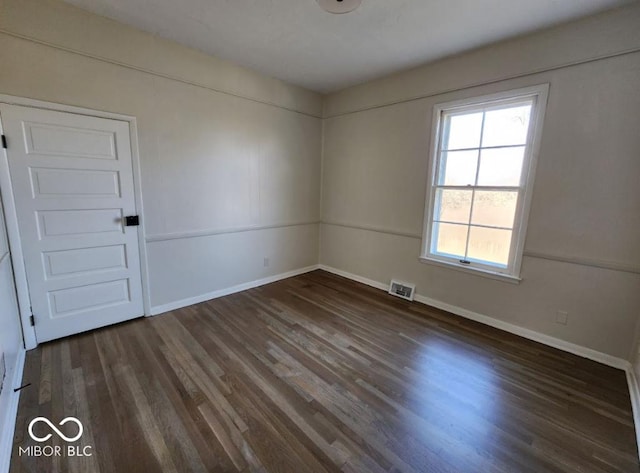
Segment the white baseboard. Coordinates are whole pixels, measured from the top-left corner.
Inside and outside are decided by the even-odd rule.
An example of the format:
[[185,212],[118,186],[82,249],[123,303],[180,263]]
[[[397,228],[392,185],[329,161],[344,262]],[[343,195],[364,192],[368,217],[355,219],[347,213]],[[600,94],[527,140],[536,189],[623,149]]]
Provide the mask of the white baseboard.
[[634,423],[636,427],[635,431],[638,448],[640,455],[640,388],[637,377],[631,363],[626,371],[627,379],[629,387],[631,403],[632,407]]
[[462,308],[435,300],[424,296],[416,295],[417,301],[490,326],[557,349],[616,368],[626,370],[629,365],[629,361],[585,347],[535,331]]
[[[415,301],[447,311],[456,315],[482,323],[564,351],[616,368],[625,370],[629,389],[632,408],[638,449],[640,456],[640,386],[632,365],[629,361],[600,352],[528,329],[462,308],[420,295],[416,295]],[[328,266],[320,264],[318,268],[381,290],[388,291],[389,285]]]
[[[625,371],[629,388],[638,445],[640,451],[640,385],[629,361],[606,354],[490,317],[424,296],[416,295],[416,301],[523,337]],[[292,277],[319,269],[347,278],[384,291],[388,290],[388,284],[380,282],[322,264],[314,265],[242,284],[190,298],[158,306],[152,308],[151,315],[157,315],[184,307]],[[20,393],[21,392],[10,392],[5,421],[0,431],[0,473],[5,473],[9,471]],[[17,356],[11,381],[6,388],[11,390],[21,384],[24,368],[26,351],[22,348]]]
[[[552,347],[610,366],[627,371],[631,364],[626,360],[619,358],[585,347],[575,344],[506,322],[453,305],[420,295],[416,295],[415,301],[444,310],[459,316],[479,322]],[[324,270],[379,289],[388,291],[389,285],[353,274],[348,272],[324,265],[320,265],[320,269]]]
[[180,300],[157,306],[151,307],[151,315],[157,315],[189,306],[228,295],[257,287],[313,271],[320,268],[318,264],[306,267],[256,280],[251,281],[227,288]]
[[389,285],[351,273],[332,267],[320,264],[319,269],[350,279],[381,290],[388,291]]
[[13,388],[20,387],[22,380],[26,352],[24,348],[21,348],[17,355],[14,366],[11,371],[12,377],[6,381],[5,390],[6,388],[8,396],[4,396],[7,399],[6,406],[0,406],[4,410],[6,407],[4,422],[0,429],[0,473],[7,473],[9,470],[15,429],[20,395],[20,391],[14,393]]
[[[434,307],[438,308],[462,317],[479,322],[570,353],[613,367],[625,370],[629,387],[635,425],[638,444],[640,452],[640,388],[630,362],[598,351],[575,344],[506,322],[453,305],[420,295],[416,295],[416,301]],[[388,291],[390,285],[331,267],[319,264],[245,283],[228,288],[154,307],[151,310],[151,315],[157,315],[184,307],[274,282],[284,279],[320,269],[364,284],[381,290]],[[0,468],[0,473],[6,471]]]

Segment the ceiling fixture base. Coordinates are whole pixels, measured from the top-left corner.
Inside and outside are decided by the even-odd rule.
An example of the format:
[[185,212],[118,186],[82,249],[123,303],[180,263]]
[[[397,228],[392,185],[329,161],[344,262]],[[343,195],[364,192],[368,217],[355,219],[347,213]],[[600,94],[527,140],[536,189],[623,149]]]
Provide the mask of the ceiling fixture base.
[[337,14],[341,14],[348,13],[355,10],[360,6],[362,0],[316,0],[320,7],[326,11],[330,13]]

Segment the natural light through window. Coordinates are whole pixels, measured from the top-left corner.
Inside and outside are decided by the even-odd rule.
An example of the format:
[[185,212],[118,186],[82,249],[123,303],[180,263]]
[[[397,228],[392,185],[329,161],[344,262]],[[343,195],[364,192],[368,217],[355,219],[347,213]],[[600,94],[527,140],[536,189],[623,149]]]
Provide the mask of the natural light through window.
[[532,177],[531,164],[541,127],[542,113],[546,99],[546,85],[499,95],[435,106],[436,145],[432,152],[432,180],[429,187],[428,206],[422,258],[495,273],[516,276],[519,271],[524,235],[524,230]]

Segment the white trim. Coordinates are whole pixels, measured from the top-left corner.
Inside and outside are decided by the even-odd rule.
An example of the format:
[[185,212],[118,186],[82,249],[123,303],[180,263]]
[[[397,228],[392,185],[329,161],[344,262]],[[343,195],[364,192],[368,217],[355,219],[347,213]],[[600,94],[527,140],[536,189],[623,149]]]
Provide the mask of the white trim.
[[[28,351],[38,345],[35,328],[30,325],[31,306],[18,223],[17,214],[8,164],[8,157],[5,149],[0,164],[0,189],[4,205],[6,224],[13,265],[15,282],[25,346]],[[141,169],[138,144],[136,118],[132,116],[56,103],[15,96],[0,94],[0,103],[22,106],[116,120],[128,122],[130,137],[136,213],[143,216],[143,205],[141,183]],[[149,280],[144,218],[141,218],[138,234],[144,315],[150,315],[150,303]]]
[[473,268],[469,268],[459,263],[422,256],[418,258],[420,262],[430,264],[441,267],[463,272],[470,275],[484,277],[513,284],[519,284],[522,280],[521,278],[504,273],[496,272],[477,267]]
[[625,272],[633,274],[640,274],[640,266],[632,265],[613,261],[608,261],[569,255],[564,255],[554,254],[546,252],[533,250],[525,250],[524,256],[534,258],[579,265],[621,272]]
[[416,300],[424,304],[429,305],[454,314],[522,337],[551,347],[619,369],[626,370],[629,363],[627,360],[620,358],[560,339],[493,318],[488,316],[423,296],[417,295]]
[[[549,253],[544,251],[530,250],[525,249],[523,256],[526,257],[578,265],[621,272],[626,272],[634,274],[640,274],[640,267],[613,261],[599,260],[577,256],[566,256]],[[335,226],[397,236],[407,238],[421,240],[422,236],[416,233],[392,230],[392,229],[372,225],[354,224],[328,220],[324,220],[319,223],[326,225]]]
[[9,390],[9,400],[6,412],[5,424],[0,427],[0,473],[5,473],[9,472],[13,441],[17,418],[19,402],[21,391],[13,392],[13,389],[20,387],[22,380],[25,362],[26,351],[21,347],[17,354],[11,381],[7,381],[4,389]]
[[433,110],[426,195],[421,248],[420,253],[421,259],[435,260],[453,262],[454,260],[431,252],[433,215],[436,198],[437,176],[440,160],[442,133],[442,113],[462,111],[479,107],[491,107],[493,103],[500,105],[517,102],[524,99],[532,99],[531,114],[520,185],[518,202],[514,223],[508,266],[505,270],[495,270],[489,265],[474,261],[472,266],[467,265],[458,269],[484,275],[489,272],[493,277],[499,273],[519,280],[523,256],[525,240],[532,197],[536,166],[540,148],[542,132],[549,90],[549,83],[504,91],[497,93],[451,101],[434,105]]
[[[324,118],[320,115],[300,109],[279,104],[275,102],[262,99],[238,92],[232,92],[211,86],[185,78],[145,68],[88,52],[85,52],[47,41],[39,39],[11,31],[6,29],[0,28],[0,34],[4,34],[16,38],[81,56],[144,73],[212,91],[218,93],[261,104],[278,108],[289,112],[296,113],[315,118],[321,119]],[[278,79],[274,79],[289,86],[291,85]],[[299,87],[307,91],[311,90]]]
[[306,273],[319,269],[319,265],[310,266],[298,269],[256,280],[251,281],[230,287],[214,291],[200,295],[156,306],[151,308],[151,315],[158,315],[185,307],[232,294],[257,287]]
[[[619,369],[626,370],[629,366],[629,361],[575,344],[506,322],[428,297],[416,294],[415,299],[416,301],[486,325],[538,342],[551,347]],[[388,292],[388,284],[379,282],[328,266],[320,264],[319,269],[383,290]]]
[[97,110],[54,102],[49,102],[31,98],[0,94],[0,103],[37,108],[48,110],[72,113],[81,115],[125,121],[135,121],[135,117],[128,115],[114,113],[105,111]]
[[[548,72],[570,68],[587,64],[639,53],[640,47],[634,47],[616,52],[605,53],[601,55],[542,67],[528,71],[510,74],[460,85],[452,88],[443,88],[403,98],[361,106],[336,112],[332,114],[326,114],[326,101],[323,110],[325,120],[342,117],[347,115],[360,113],[412,102],[472,89],[487,86],[517,79],[529,77]],[[386,79],[390,76],[384,76],[379,79]],[[457,57],[451,55],[449,59]],[[384,93],[377,96],[384,97]],[[433,65],[433,63],[421,66]]]
[[636,436],[636,441],[638,446],[639,456],[640,459],[640,386],[631,362],[629,365],[626,371],[626,375],[629,388],[631,402]]
[[[629,389],[638,448],[640,459],[640,386],[632,365],[629,361],[600,352],[528,329],[521,327],[484,315],[430,298],[416,294],[415,301],[438,308],[462,317],[482,323],[489,326],[541,343],[545,345],[625,371]],[[320,264],[319,269],[335,274],[384,291],[388,291],[389,285],[326,265]]]
[[367,231],[386,234],[419,240],[423,239],[421,234],[408,231],[396,230],[373,225],[361,224],[357,224],[328,220],[322,220],[321,223],[323,224]]
[[319,224],[318,220],[309,221],[290,222],[261,225],[254,225],[216,229],[181,232],[161,234],[150,235],[145,238],[148,243],[165,241],[179,239],[195,238],[209,236],[233,233],[237,233],[262,230]]
[[326,271],[369,286],[379,289],[386,292],[389,290],[388,284],[383,283],[364,277],[326,265],[320,263],[319,268],[321,270]]
[[[0,194],[2,198],[5,218],[7,236],[11,257],[14,281],[25,349],[29,350],[38,346],[34,327],[30,326],[31,304],[22,249],[22,245],[18,227],[17,211],[14,199],[13,188],[9,170],[7,149],[3,149],[0,165]],[[0,132],[3,133],[2,124],[0,119]]]
[[146,235],[144,217],[144,210],[142,192],[142,175],[139,151],[137,121],[135,117],[129,117],[130,144],[131,148],[135,206],[137,215],[141,216],[138,231],[138,242],[143,303],[144,316],[150,316],[151,304],[147,248],[146,243]]

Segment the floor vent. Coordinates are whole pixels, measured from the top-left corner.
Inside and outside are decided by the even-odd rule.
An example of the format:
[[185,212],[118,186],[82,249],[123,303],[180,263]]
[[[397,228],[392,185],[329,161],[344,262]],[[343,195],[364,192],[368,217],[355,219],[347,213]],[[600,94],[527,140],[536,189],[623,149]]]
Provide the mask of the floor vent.
[[389,294],[411,301],[413,301],[414,297],[415,289],[415,284],[411,284],[398,281],[392,280],[390,285]]

